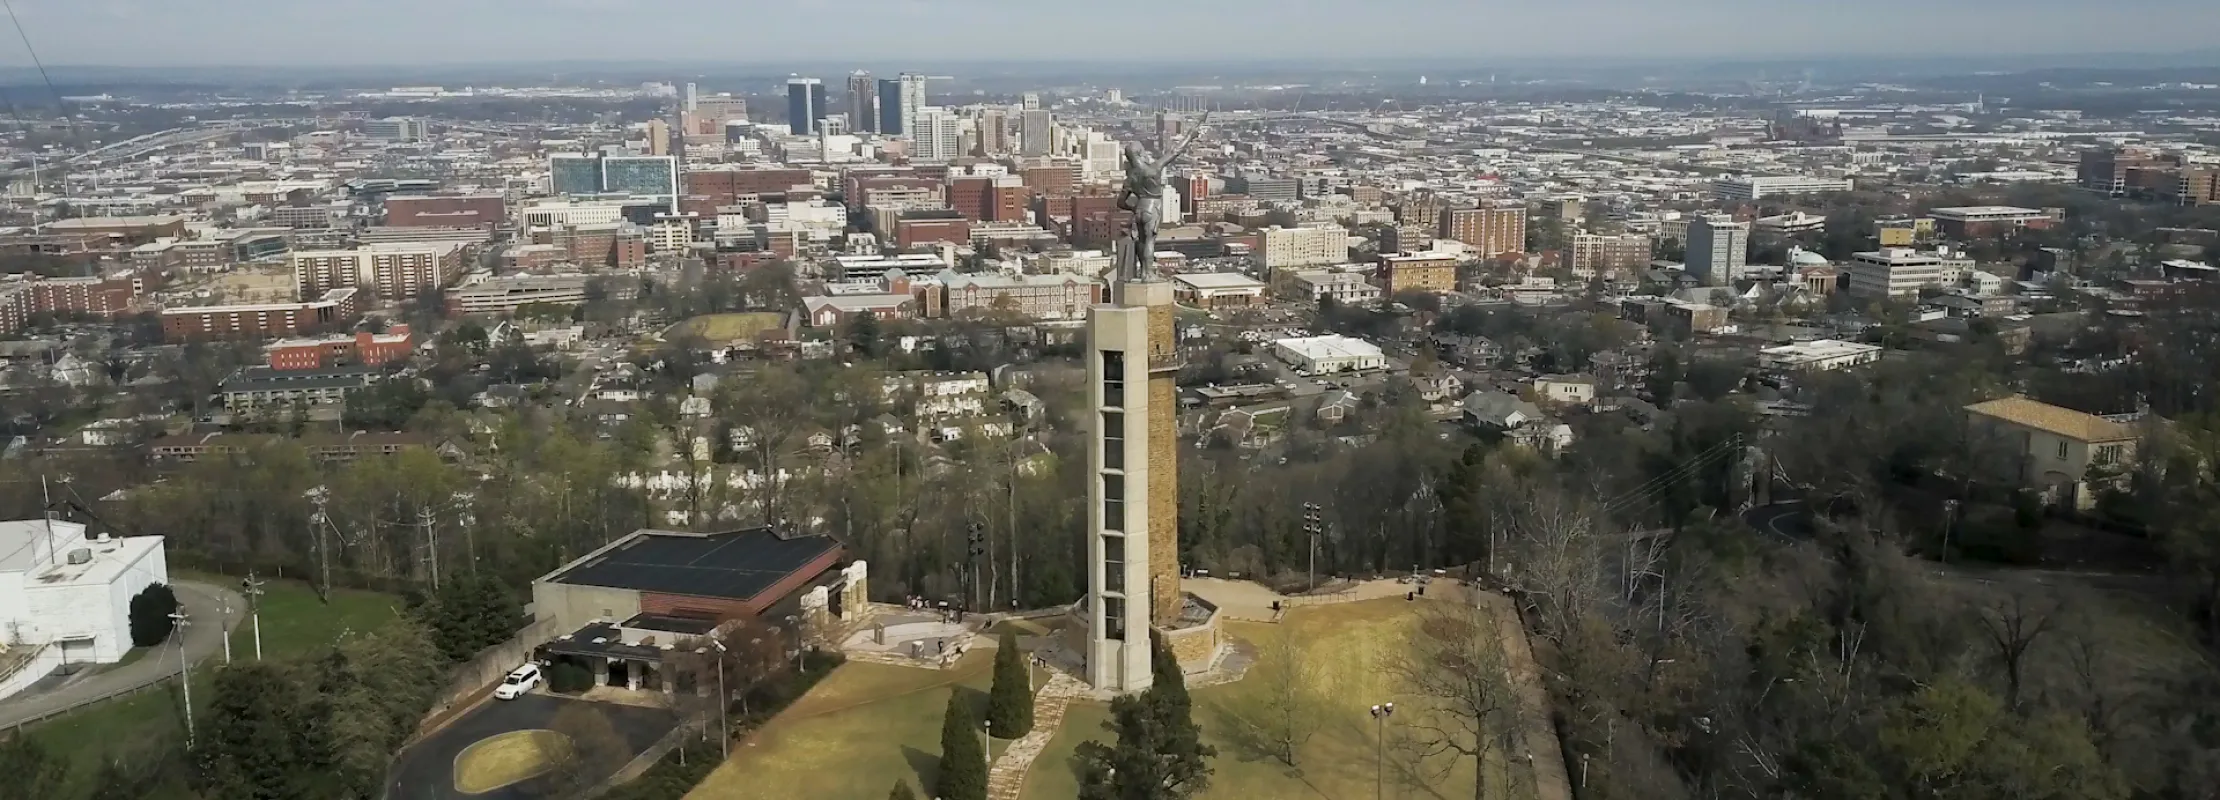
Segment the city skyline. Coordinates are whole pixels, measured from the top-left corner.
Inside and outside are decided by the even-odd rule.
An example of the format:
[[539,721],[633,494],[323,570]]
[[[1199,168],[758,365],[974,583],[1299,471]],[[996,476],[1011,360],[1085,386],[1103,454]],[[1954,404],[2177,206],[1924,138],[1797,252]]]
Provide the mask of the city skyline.
[[[226,0],[221,14],[197,4],[142,0],[15,0],[15,10],[33,46],[47,66],[362,66],[386,64],[484,64],[548,59],[583,60],[696,59],[729,63],[824,60],[830,37],[871,60],[949,57],[944,41],[917,35],[921,24],[1000,34],[966,57],[988,60],[1062,59],[1128,61],[1208,56],[1229,61],[1285,59],[1295,52],[1358,60],[1380,56],[1444,59],[1770,57],[2076,54],[2183,51],[2212,47],[2206,32],[2220,28],[2220,5],[2196,0],[2147,0],[2127,9],[2051,0],[2004,5],[1989,1],[1937,6],[1901,0],[1796,8],[1753,0],[1718,0],[1662,5],[1586,0],[1535,7],[1436,0],[1385,0],[1360,6],[1316,0],[1230,0],[1204,5],[1138,0],[1112,5],[1015,7],[983,0],[802,0],[784,14],[761,14],[703,0],[673,0],[648,14],[613,0],[546,0],[529,16],[490,0],[393,0],[369,15],[355,7],[256,0]],[[1347,36],[1350,14],[1473,23],[1400,26],[1392,48]],[[0,66],[29,66],[32,61],[20,45],[0,48]],[[689,20],[683,27],[664,24],[673,14]],[[1753,35],[1754,14],[1766,21]]]

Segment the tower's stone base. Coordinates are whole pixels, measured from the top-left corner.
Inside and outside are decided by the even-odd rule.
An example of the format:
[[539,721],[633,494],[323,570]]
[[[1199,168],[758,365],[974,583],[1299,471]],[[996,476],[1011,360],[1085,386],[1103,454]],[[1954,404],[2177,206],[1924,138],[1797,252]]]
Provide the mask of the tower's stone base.
[[[1192,594],[1181,593],[1181,611],[1173,626],[1156,628],[1156,633],[1162,636],[1178,661],[1183,673],[1192,675],[1211,669],[1228,640],[1221,627],[1221,615],[1215,606]],[[1070,623],[1063,630],[1062,645],[1067,652],[1082,654],[1087,653],[1092,636],[1086,602],[1073,605],[1069,613]]]

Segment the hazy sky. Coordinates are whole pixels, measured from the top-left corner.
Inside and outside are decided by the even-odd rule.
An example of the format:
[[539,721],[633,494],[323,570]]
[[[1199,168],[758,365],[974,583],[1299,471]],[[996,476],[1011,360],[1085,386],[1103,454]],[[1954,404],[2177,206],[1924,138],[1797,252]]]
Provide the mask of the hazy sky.
[[[90,0],[10,0],[47,65],[334,65],[551,60],[704,59],[737,62],[882,62],[890,60],[1145,59],[1209,60],[1398,57],[1497,58],[1607,56],[1720,56],[2079,53],[2212,48],[2220,28],[2219,0],[1554,0],[1005,0]],[[11,31],[0,31],[0,65],[30,63]]]

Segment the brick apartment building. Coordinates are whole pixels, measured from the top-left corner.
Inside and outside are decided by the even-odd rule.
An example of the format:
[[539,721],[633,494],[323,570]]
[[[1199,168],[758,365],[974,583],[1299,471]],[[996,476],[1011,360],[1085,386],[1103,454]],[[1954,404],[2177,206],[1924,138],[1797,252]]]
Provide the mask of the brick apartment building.
[[495,228],[505,223],[508,207],[500,195],[410,196],[390,196],[384,201],[385,227],[400,228],[446,227],[457,228]]
[[1418,291],[1438,293],[1453,291],[1456,287],[1458,271],[1458,261],[1454,256],[1422,255],[1387,256],[1380,259],[1380,275],[1382,286],[1390,296],[1407,291]]
[[130,311],[141,292],[142,280],[129,272],[114,272],[102,277],[42,278],[0,285],[0,333],[16,333],[27,327],[34,315],[67,313],[110,317]]
[[1572,236],[1562,254],[1563,267],[1577,276],[1611,275],[1626,274],[1645,268],[1653,257],[1653,240],[1648,234],[1632,233],[1612,235],[1579,233]]
[[338,288],[324,293],[320,299],[306,302],[183,307],[166,309],[160,312],[165,341],[250,340],[325,332],[351,326],[359,315],[358,290],[351,288]]
[[282,339],[264,346],[269,366],[274,370],[284,371],[318,369],[344,365],[380,366],[406,359],[414,347],[414,339],[407,325],[395,325],[385,333],[379,334],[366,331],[355,331],[351,336],[301,337]]
[[569,261],[583,266],[622,269],[636,269],[646,265],[648,250],[648,238],[644,230],[627,222],[577,225],[535,231],[535,243],[554,245],[562,249]]
[[951,179],[948,191],[947,205],[972,222],[1022,222],[1028,220],[1027,209],[1032,193],[1018,178],[1010,177],[961,176]]
[[1464,243],[1486,256],[1525,251],[1528,212],[1521,206],[1452,209],[1442,212],[1440,237]]

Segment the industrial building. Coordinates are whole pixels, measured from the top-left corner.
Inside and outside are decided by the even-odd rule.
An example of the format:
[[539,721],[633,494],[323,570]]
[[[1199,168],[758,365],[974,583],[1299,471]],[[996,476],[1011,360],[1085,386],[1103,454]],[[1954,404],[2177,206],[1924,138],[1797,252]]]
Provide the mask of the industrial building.
[[[82,523],[51,519],[0,521],[0,632],[0,698],[19,692],[66,665],[116,663],[132,648],[128,615],[130,599],[151,585],[169,583],[163,537],[91,535]],[[195,609],[191,612],[214,613],[215,609]]]
[[1361,340],[1339,335],[1321,335],[1274,340],[1271,344],[1273,354],[1301,374],[1318,375],[1386,368],[1387,361],[1383,351],[1376,346]]

